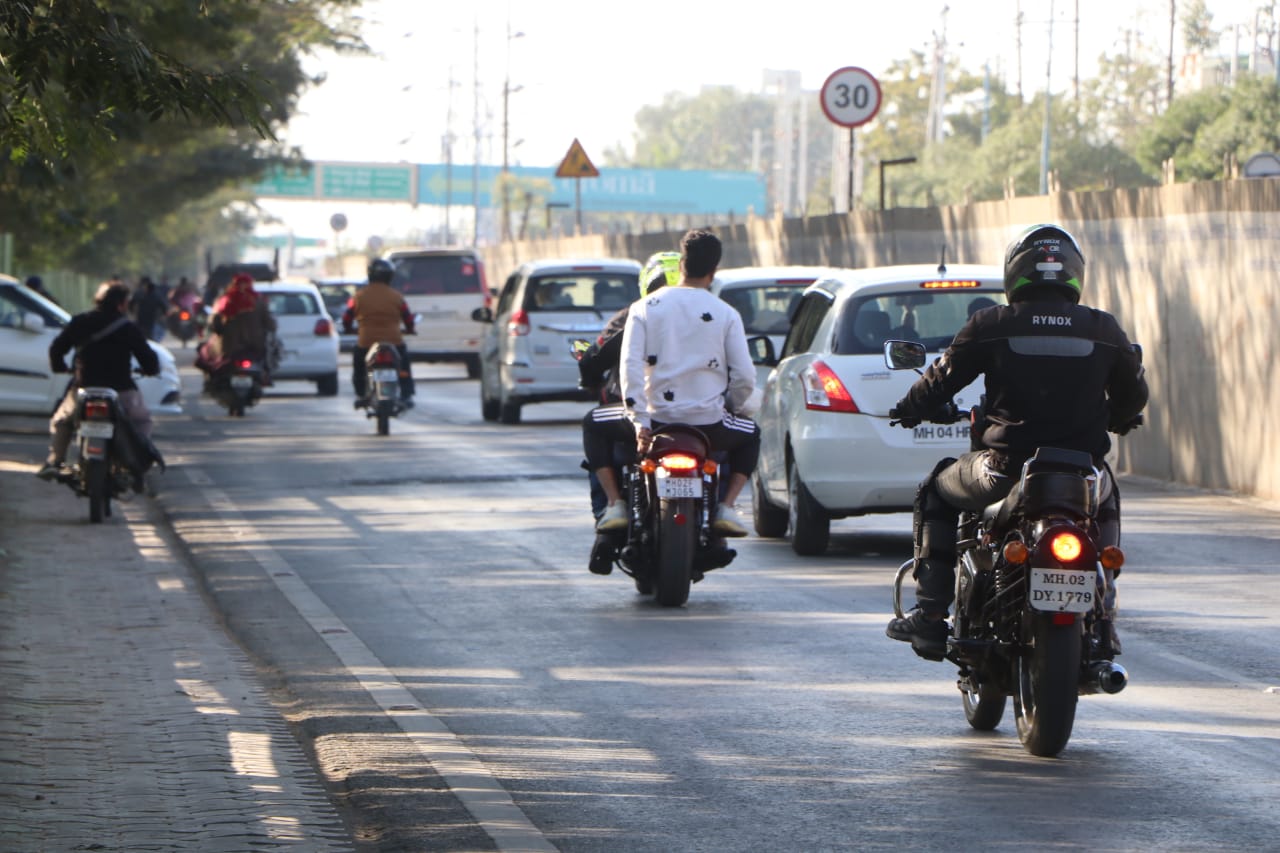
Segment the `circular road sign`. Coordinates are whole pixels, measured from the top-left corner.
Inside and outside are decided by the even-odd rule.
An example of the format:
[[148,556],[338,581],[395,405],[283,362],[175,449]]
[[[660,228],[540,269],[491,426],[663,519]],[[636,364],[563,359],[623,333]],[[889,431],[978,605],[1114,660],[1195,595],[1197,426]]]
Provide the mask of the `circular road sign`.
[[881,104],[881,90],[877,81],[870,73],[859,67],[844,67],[832,73],[823,85],[821,92],[821,105],[826,116],[835,124],[851,128],[867,123],[877,114]]
[[347,217],[342,213],[334,213],[328,221],[333,231],[342,231],[347,227],[348,223]]

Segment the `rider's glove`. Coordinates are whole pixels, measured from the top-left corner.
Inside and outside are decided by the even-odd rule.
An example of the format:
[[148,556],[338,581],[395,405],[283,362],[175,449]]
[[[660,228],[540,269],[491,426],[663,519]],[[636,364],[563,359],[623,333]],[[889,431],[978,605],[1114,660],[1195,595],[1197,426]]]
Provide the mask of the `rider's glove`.
[[1118,435],[1125,435],[1134,428],[1143,425],[1144,421],[1144,416],[1139,414],[1121,424],[1111,426],[1110,431]]
[[902,400],[888,411],[891,419],[891,425],[897,425],[907,428],[913,428],[921,423],[921,419],[908,413],[906,406],[905,406]]
[[961,418],[959,410],[954,401],[949,400],[928,419],[935,423],[948,424],[957,422]]

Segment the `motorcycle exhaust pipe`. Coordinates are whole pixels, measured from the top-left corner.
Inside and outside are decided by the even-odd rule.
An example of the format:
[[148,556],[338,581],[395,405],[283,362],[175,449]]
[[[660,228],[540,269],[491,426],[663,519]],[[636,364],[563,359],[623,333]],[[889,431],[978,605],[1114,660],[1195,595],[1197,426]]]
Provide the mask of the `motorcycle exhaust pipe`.
[[1127,672],[1123,666],[1112,661],[1100,661],[1090,664],[1087,668],[1079,690],[1082,695],[1094,694],[1099,692],[1114,695],[1124,690],[1128,682]]

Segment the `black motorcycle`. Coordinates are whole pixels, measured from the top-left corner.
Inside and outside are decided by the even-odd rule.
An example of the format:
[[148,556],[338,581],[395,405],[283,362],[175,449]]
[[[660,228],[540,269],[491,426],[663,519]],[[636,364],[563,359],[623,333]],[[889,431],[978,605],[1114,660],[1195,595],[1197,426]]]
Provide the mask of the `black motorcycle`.
[[117,392],[111,388],[89,387],[77,389],[74,425],[78,458],[58,479],[81,496],[89,499],[89,522],[98,523],[111,516],[111,503],[143,490],[145,472],[154,463],[164,466],[163,459],[150,441],[135,431],[120,407]]
[[400,393],[402,374],[409,366],[402,366],[399,349],[391,343],[380,342],[370,347],[365,357],[366,380],[366,397],[356,405],[363,407],[368,418],[376,418],[378,435],[387,436],[390,431],[390,419],[404,412],[408,407]]
[[[1000,723],[1008,697],[1012,697],[1018,735],[1026,750],[1036,756],[1056,756],[1067,744],[1073,728],[1078,696],[1097,693],[1115,694],[1127,687],[1128,673],[1113,660],[1117,653],[1108,603],[1114,601],[1114,580],[1125,560],[1119,546],[1101,544],[1097,513],[1114,486],[1109,469],[1096,467],[1089,453],[1042,446],[1024,465],[1016,485],[1005,499],[979,512],[962,512],[958,523],[955,610],[945,658],[959,667],[958,683],[967,720],[975,730],[992,730]],[[886,362],[893,369],[922,368],[926,355],[921,345],[892,340],[885,347]],[[910,559],[899,568],[893,588],[894,614],[902,618],[902,587],[913,571]],[[971,432],[976,449],[981,430],[981,410],[963,414],[952,408],[953,418],[967,414],[975,420]]]
[[712,534],[710,520],[720,483],[719,466],[711,456],[708,438],[695,427],[673,423],[654,430],[652,446],[640,459],[627,462],[622,468],[629,510],[628,528],[617,532],[598,534],[597,547],[612,547],[617,567],[633,578],[640,594],[653,595],[661,606],[676,607],[686,603],[692,583],[702,580],[706,571],[727,565],[737,553],[725,547],[723,539]]
[[202,322],[202,310],[201,303],[197,302],[190,307],[174,306],[166,316],[167,331],[182,343],[184,349],[191,341],[200,337],[203,331]]
[[226,360],[209,374],[206,385],[207,392],[221,405],[227,408],[230,417],[244,416],[247,409],[257,403],[261,398],[264,385],[264,368],[261,362],[253,358],[245,356],[237,356]]

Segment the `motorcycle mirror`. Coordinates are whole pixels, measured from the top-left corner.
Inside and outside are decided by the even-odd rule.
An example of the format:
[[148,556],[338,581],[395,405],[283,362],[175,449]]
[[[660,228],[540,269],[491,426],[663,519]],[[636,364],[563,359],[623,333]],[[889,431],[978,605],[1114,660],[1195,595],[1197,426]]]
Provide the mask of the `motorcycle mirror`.
[[920,369],[925,365],[927,354],[926,347],[922,343],[898,340],[887,340],[884,344],[884,356],[886,365],[891,369]]

